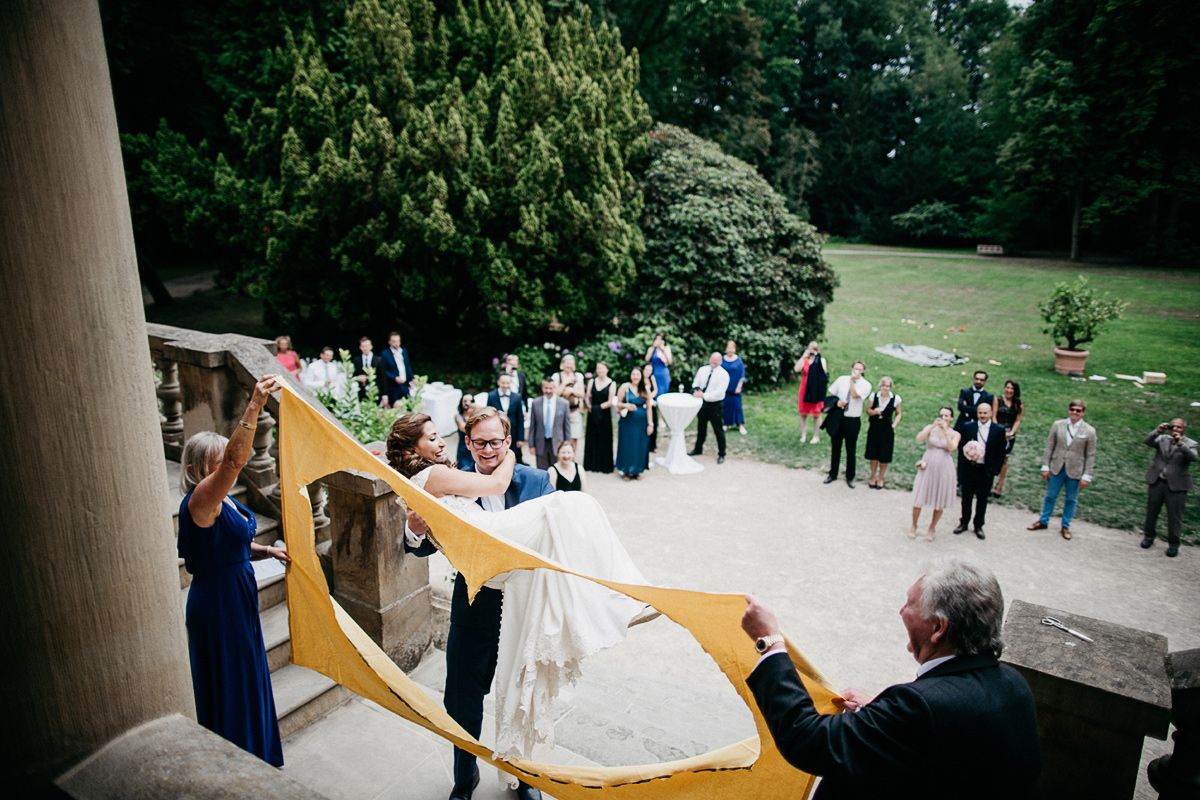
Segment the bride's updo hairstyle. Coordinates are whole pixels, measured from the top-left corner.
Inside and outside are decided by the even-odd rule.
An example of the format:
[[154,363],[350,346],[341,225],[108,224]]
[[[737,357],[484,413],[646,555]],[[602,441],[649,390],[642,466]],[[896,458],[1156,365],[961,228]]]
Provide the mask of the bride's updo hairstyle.
[[413,412],[399,417],[392,426],[386,441],[386,452],[389,465],[405,477],[411,477],[427,467],[439,463],[454,467],[454,462],[444,457],[439,462],[429,459],[419,454],[415,445],[424,437],[424,425],[432,419],[426,414]]

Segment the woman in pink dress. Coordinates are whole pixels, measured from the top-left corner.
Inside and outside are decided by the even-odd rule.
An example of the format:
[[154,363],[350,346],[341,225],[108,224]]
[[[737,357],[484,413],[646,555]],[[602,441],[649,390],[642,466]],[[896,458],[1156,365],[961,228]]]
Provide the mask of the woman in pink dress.
[[912,512],[912,522],[908,536],[911,540],[916,538],[921,508],[932,508],[932,516],[925,540],[931,541],[935,538],[936,526],[943,513],[955,500],[956,470],[953,454],[957,449],[961,435],[953,429],[954,410],[946,405],[939,409],[937,418],[918,433],[915,440],[926,443],[926,450],[921,460],[917,462],[918,470],[913,489]]
[[828,384],[828,366],[826,361],[821,355],[817,341],[811,341],[804,353],[796,363],[794,369],[801,377],[798,393],[798,408],[801,430],[800,443],[804,444],[807,438],[809,420],[813,420],[813,435],[810,443],[819,443],[819,426],[818,419],[824,408],[824,402]]
[[298,381],[301,379],[301,365],[298,357],[296,353],[292,348],[292,343],[290,337],[285,335],[281,335],[276,338],[276,358],[283,367]]

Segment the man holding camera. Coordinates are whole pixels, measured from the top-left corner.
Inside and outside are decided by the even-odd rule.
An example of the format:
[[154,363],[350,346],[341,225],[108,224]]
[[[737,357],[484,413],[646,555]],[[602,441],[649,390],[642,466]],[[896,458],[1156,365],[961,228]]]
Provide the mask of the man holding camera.
[[1168,422],[1161,423],[1145,437],[1145,444],[1156,451],[1145,478],[1148,487],[1148,498],[1141,547],[1146,550],[1154,545],[1157,522],[1162,506],[1166,503],[1168,522],[1168,557],[1177,557],[1187,493],[1194,486],[1189,470],[1190,464],[1198,458],[1197,442],[1185,436],[1186,422],[1179,417]]

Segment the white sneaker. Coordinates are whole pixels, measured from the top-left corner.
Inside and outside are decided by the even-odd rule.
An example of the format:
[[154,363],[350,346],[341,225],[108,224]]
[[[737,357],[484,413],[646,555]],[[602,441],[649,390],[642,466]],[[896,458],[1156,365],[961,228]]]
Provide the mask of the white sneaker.
[[819,443],[819,437],[815,435],[814,435],[810,441],[810,443],[815,444]]

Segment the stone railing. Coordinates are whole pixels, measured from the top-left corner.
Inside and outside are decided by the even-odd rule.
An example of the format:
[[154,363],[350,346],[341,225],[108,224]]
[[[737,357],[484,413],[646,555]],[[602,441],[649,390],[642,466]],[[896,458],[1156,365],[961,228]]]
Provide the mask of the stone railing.
[[[431,641],[431,604],[427,560],[406,557],[401,543],[404,517],[392,491],[384,482],[359,472],[337,472],[308,487],[318,548],[334,597],[404,670],[414,667]],[[184,441],[199,431],[214,431],[229,436],[244,411],[258,376],[277,373],[332,424],[342,427],[309,390],[301,386],[274,358],[274,342],[235,334],[213,334],[156,324],[147,324],[149,351],[161,378],[158,386],[164,454],[169,459],[178,461]],[[271,431],[277,425],[278,401],[272,396],[258,418],[253,455],[238,480],[247,490],[247,505],[255,512],[281,518],[279,479]]]

